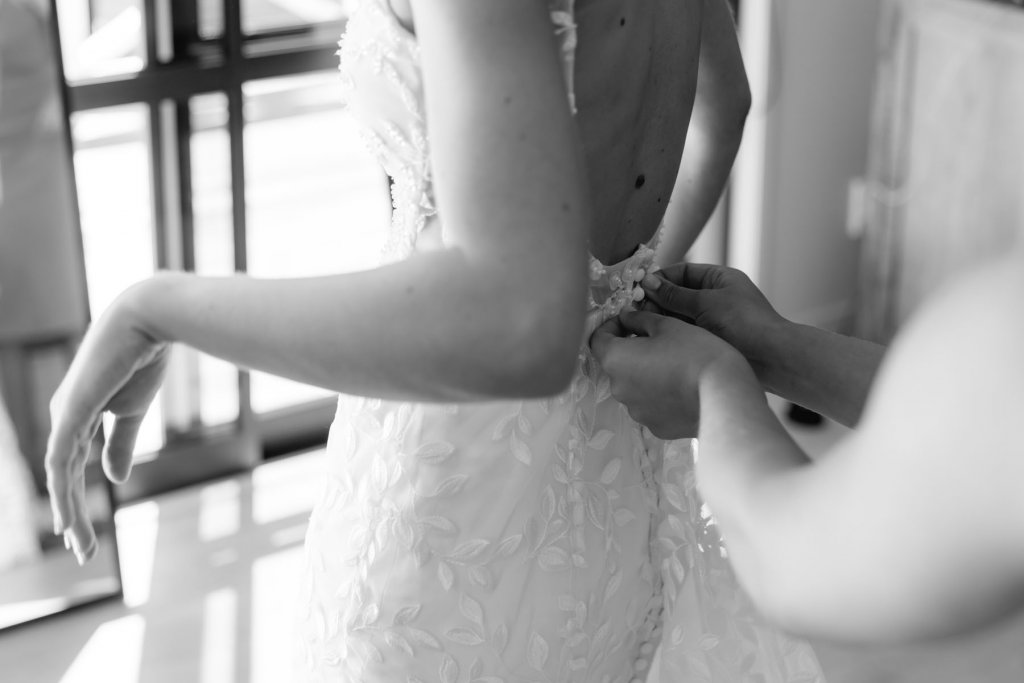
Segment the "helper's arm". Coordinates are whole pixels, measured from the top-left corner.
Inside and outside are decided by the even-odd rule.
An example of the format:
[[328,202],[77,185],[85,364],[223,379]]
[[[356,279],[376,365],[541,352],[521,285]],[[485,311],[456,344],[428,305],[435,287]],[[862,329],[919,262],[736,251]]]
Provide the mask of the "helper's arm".
[[893,641],[941,636],[985,623],[1024,607],[1024,457],[1018,434],[1024,411],[1024,311],[1019,304],[1024,285],[1024,259],[1020,253],[957,284],[928,305],[897,339],[883,363],[857,432],[812,466],[767,408],[762,389],[747,364],[734,353],[705,374],[700,387],[700,458],[698,474],[701,488],[723,531],[735,569],[755,601],[768,615],[793,631],[858,641]]
[[[648,303],[657,306],[660,311],[691,322],[721,338],[742,354],[767,390],[851,427],[857,424],[869,391],[886,350],[878,344],[791,322],[778,314],[762,293],[743,272],[721,265],[678,263],[643,279]],[[662,414],[658,422],[670,429],[669,415]]]

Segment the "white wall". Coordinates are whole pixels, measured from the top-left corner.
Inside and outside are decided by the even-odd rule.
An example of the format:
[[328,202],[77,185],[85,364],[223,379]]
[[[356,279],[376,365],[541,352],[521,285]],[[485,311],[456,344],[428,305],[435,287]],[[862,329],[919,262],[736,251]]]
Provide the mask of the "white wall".
[[870,113],[875,68],[879,0],[745,0],[740,9],[741,41],[755,99],[733,181],[728,262],[748,272],[785,316],[804,322],[835,328],[845,327],[853,307],[859,244],[846,233],[847,193],[850,180],[864,173],[868,148]]

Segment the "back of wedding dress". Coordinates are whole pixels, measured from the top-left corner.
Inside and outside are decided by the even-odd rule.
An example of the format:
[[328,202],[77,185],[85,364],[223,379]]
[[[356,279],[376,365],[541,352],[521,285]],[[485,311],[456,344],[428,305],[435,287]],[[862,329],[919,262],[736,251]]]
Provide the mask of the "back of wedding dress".
[[[760,620],[735,582],[713,524],[696,495],[690,442],[664,444],[638,425],[611,396],[608,381],[582,345],[571,388],[547,400],[454,405],[415,404],[342,396],[329,440],[330,471],[310,521],[306,547],[307,572],[301,589],[297,673],[305,680],[371,683],[548,681],[616,683],[645,680],[656,661],[659,669],[650,680],[785,683],[822,680],[816,659],[807,644],[787,638]],[[416,38],[399,23],[385,0],[364,0],[352,16],[340,51],[350,110],[362,122],[367,142],[394,180],[395,213],[387,260],[410,254],[417,235],[434,213]],[[644,272],[652,267],[653,247],[642,244],[630,258],[607,267],[591,257],[590,326],[633,306]],[[572,0],[550,0],[552,27],[561,44],[570,101],[576,39]]]

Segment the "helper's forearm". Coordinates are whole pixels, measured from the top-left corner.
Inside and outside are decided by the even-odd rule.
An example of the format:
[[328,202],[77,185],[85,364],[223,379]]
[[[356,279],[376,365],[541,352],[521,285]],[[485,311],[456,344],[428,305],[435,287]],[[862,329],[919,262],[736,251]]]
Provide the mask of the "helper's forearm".
[[713,515],[728,549],[730,561],[738,578],[759,609],[776,619],[788,618],[791,574],[786,569],[809,558],[808,566],[813,566],[815,545],[803,543],[807,536],[800,523],[814,520],[798,519],[795,526],[784,521],[793,519],[789,497],[777,495],[794,476],[805,470],[810,460],[791,439],[767,404],[764,392],[750,367],[738,356],[716,364],[707,371],[700,385],[699,457],[697,471],[700,490]]
[[806,457],[789,436],[768,405],[763,389],[751,368],[737,352],[723,357],[706,370],[700,384],[700,413],[699,446],[701,454],[701,473],[708,475],[707,489],[704,494],[708,501],[719,500],[719,491],[723,492],[721,498],[726,504],[715,513],[732,517],[729,507],[733,502],[746,500],[745,492],[763,478],[808,462]]
[[[549,301],[538,301],[539,292],[520,292],[499,269],[470,264],[456,249],[417,255],[403,262],[371,271],[309,279],[261,280],[246,277],[208,278],[169,273],[140,284],[126,297],[142,328],[157,339],[180,342],[248,368],[257,369],[342,392],[397,399],[452,401],[549,394],[558,391],[571,374],[580,335],[564,335],[566,320],[582,328],[582,305],[552,294]],[[548,285],[552,292],[573,288],[559,281],[556,273]]]
[[[812,464],[787,435],[766,404],[750,368],[738,362],[719,364],[707,372],[700,386],[700,457],[696,467],[700,490],[722,532],[734,570],[760,611],[790,631],[824,638],[866,642],[892,642],[942,636],[972,628],[1019,608],[1024,590],[1021,555],[1006,539],[1019,537],[1019,467],[997,426],[1009,424],[999,418],[980,431],[958,392],[945,391],[953,385],[974,396],[992,395],[1005,380],[1001,374],[977,372],[978,363],[959,363],[978,349],[978,337],[992,340],[989,332],[936,346],[949,315],[935,315],[931,325],[916,330],[915,345],[893,346],[895,355],[880,378],[862,427],[833,446],[828,456]],[[933,368],[952,359],[939,379]]]
[[761,348],[744,350],[767,390],[786,399],[827,416],[844,425],[852,427],[858,423],[873,380],[885,354],[886,348],[874,343],[787,321],[765,334],[761,339]]
[[[857,476],[836,476],[834,465],[849,466],[849,460],[830,458],[813,466],[790,438],[767,405],[762,390],[749,368],[734,363],[709,372],[700,389],[701,418],[697,472],[700,490],[720,530],[736,577],[761,613],[784,628],[800,634],[863,640],[873,626],[894,615],[878,606],[898,602],[887,595],[880,577],[892,569],[879,552],[877,520],[882,516],[873,514],[871,492],[864,490]],[[860,491],[859,501],[851,500],[851,491]],[[887,559],[899,554],[891,549]]]

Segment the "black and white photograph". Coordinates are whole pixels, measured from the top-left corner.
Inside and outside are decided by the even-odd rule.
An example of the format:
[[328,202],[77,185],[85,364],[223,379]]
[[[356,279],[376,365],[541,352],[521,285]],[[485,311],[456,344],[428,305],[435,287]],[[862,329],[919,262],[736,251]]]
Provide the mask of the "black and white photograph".
[[1024,216],[1024,0],[0,0],[0,683],[1024,683]]

